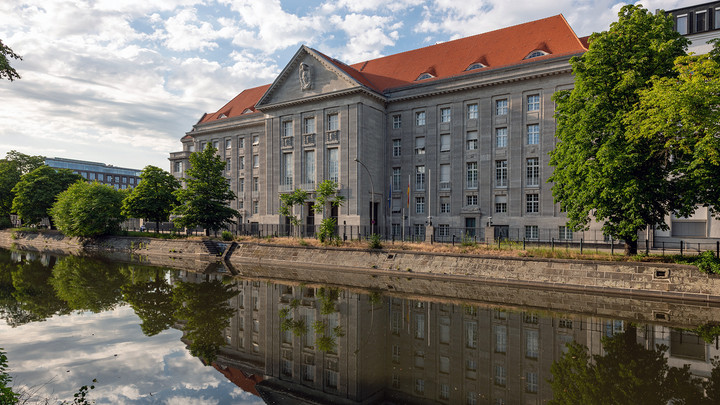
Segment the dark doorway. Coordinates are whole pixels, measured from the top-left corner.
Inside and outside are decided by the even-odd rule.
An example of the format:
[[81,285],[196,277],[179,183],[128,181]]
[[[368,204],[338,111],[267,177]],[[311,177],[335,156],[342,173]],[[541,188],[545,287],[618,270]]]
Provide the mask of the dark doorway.
[[476,235],[476,218],[465,218],[465,235],[466,235],[470,237],[475,237]]
[[504,240],[508,239],[509,235],[509,226],[505,225],[496,225],[494,228],[494,238],[497,240]]
[[309,237],[313,237],[315,233],[315,214],[313,206],[313,203],[307,203],[307,209],[308,213],[306,217],[306,235]]

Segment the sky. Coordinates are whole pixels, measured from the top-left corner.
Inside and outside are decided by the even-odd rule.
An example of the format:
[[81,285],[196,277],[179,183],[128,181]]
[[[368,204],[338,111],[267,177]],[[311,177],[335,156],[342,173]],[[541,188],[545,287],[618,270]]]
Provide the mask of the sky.
[[[625,3],[605,0],[433,0],[349,0],[329,1],[307,0],[31,0],[0,1],[0,39],[24,60],[10,60],[22,78],[14,81],[0,80],[0,158],[13,149],[27,154],[95,161],[138,170],[150,164],[169,171],[169,153],[181,150],[180,140],[206,112],[215,112],[244,89],[271,83],[303,44],[349,64],[560,14],[564,15],[579,37],[607,29]],[[649,10],[678,8],[706,2],[702,0],[646,0],[639,3]]]

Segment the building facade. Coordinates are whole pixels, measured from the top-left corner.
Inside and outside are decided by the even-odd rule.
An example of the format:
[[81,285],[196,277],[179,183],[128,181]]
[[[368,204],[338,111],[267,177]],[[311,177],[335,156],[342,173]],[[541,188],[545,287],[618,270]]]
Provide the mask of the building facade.
[[112,166],[103,163],[70,159],[54,157],[45,159],[45,164],[51,167],[59,169],[68,169],[81,176],[90,182],[96,181],[102,184],[107,184],[112,186],[116,189],[132,189],[139,183],[141,171],[139,170]]

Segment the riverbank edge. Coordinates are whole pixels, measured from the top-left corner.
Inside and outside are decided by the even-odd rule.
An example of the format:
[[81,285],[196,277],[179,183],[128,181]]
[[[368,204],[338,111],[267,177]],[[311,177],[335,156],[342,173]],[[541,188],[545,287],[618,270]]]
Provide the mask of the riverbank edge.
[[[421,275],[438,279],[451,278],[498,285],[602,294],[624,295],[703,302],[720,302],[720,276],[702,273],[696,267],[687,265],[637,262],[594,261],[437,253],[385,249],[377,250],[331,247],[291,246],[252,242],[238,242],[236,247],[224,259],[231,268],[252,265],[310,268],[314,267],[344,271],[363,271],[370,277],[382,274],[410,277]],[[201,239],[163,239],[117,236],[86,240],[66,237],[62,235],[3,230],[0,234],[0,246],[36,250],[58,250],[73,254],[86,253],[127,253],[135,255],[212,262],[222,260],[219,256],[211,254]],[[150,265],[155,260],[146,260]]]

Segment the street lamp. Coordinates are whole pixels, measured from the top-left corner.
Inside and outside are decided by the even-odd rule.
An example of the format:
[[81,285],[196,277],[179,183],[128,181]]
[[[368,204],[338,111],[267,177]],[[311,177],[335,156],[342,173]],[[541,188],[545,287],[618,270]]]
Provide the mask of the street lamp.
[[370,180],[371,186],[371,206],[370,210],[371,222],[371,234],[375,234],[374,210],[374,186],[371,173],[364,163],[362,162],[357,158],[355,158],[354,161],[360,164],[367,172]]

